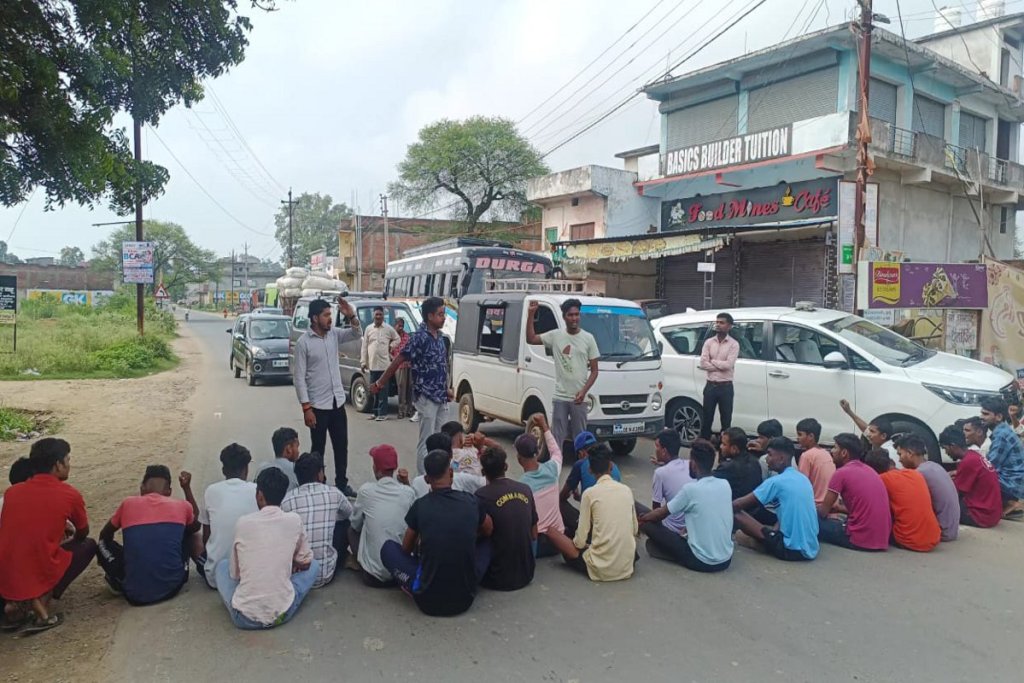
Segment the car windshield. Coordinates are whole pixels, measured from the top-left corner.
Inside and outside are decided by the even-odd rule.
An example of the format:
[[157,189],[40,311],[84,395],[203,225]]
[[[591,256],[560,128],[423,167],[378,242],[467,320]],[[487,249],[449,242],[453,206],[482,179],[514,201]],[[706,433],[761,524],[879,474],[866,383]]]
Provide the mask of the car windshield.
[[642,309],[622,306],[584,305],[581,309],[581,327],[594,336],[598,346],[601,359],[623,359],[641,357],[659,358],[660,354],[656,344],[651,326]]
[[896,333],[873,322],[851,315],[840,319],[825,323],[822,326],[848,342],[854,347],[864,351],[887,364],[904,367],[918,363],[933,356],[936,353]]
[[290,330],[288,320],[264,320],[252,319],[250,323],[250,337],[255,340],[276,339],[288,339]]

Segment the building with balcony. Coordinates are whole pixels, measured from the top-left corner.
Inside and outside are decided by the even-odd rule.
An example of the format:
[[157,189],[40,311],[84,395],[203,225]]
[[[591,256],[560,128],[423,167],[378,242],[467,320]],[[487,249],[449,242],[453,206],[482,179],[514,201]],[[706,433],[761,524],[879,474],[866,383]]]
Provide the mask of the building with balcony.
[[[859,116],[857,37],[848,24],[821,30],[757,52],[646,86],[645,91],[661,112],[661,141],[657,148],[623,153],[627,173],[636,174],[637,214],[658,204],[658,234],[636,229],[627,238],[605,211],[605,232],[589,240],[574,240],[562,228],[580,220],[580,215],[550,216],[546,207],[561,198],[536,197],[545,207],[544,228],[559,227],[557,245],[569,260],[600,268],[633,252],[649,260],[661,250],[665,254],[653,269],[653,295],[667,297],[675,308],[782,305],[804,300],[852,310],[852,263],[843,261],[852,243],[853,185]],[[1021,98],[1024,13],[990,18],[911,41],[877,26],[873,34],[867,130],[874,167],[868,194],[867,237],[875,256],[942,262],[970,261],[989,255],[1002,259],[1014,258],[1017,210],[1024,190],[1024,169],[1019,162],[1024,104]],[[539,178],[530,188],[557,185]],[[578,174],[579,169],[547,177]]]

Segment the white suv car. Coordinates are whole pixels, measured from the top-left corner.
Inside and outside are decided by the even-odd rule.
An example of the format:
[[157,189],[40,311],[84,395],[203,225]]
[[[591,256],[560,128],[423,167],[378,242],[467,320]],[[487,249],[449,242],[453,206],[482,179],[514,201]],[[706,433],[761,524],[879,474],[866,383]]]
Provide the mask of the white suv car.
[[[996,395],[1016,401],[1017,393],[1011,375],[995,367],[963,357],[931,350],[858,316],[802,305],[796,308],[748,308],[727,310],[736,320],[731,334],[739,341],[741,351],[734,370],[735,398],[733,425],[752,433],[760,422],[771,417],[780,420],[787,436],[794,438],[797,421],[812,416],[822,424],[822,442],[830,442],[837,433],[857,431],[851,420],[839,406],[840,399],[848,399],[854,412],[867,421],[884,416],[892,422],[895,432],[916,432],[925,439],[933,459],[939,459],[937,436],[943,428],[958,419],[978,415],[981,398]],[[675,314],[651,321],[663,351],[662,359],[665,375],[666,425],[676,428],[687,442],[699,436],[703,417],[701,403],[706,374],[698,367],[703,341],[714,333],[713,326],[718,310]]]

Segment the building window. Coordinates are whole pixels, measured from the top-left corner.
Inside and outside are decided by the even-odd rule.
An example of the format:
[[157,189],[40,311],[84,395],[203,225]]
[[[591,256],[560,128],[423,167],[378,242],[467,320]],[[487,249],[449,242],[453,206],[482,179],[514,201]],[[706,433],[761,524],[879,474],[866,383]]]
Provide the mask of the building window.
[[558,227],[550,227],[545,229],[545,234],[548,245],[551,245],[558,241]]
[[1008,227],[1010,220],[1010,211],[1009,207],[1004,206],[1000,208],[999,233],[1005,235],[1008,231]]
[[592,222],[588,223],[570,225],[570,236],[573,241],[582,240],[593,239],[594,237],[595,224]]
[[579,197],[575,197],[571,199],[571,207],[575,207],[579,206]]

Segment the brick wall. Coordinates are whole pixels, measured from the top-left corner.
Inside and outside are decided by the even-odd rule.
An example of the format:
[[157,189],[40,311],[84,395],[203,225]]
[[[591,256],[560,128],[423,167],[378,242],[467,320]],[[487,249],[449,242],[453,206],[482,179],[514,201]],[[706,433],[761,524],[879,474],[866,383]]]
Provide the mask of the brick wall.
[[15,275],[18,279],[19,298],[24,298],[27,289],[37,289],[74,290],[115,290],[116,274],[99,272],[87,267],[49,266],[26,264],[0,264],[0,275]]

